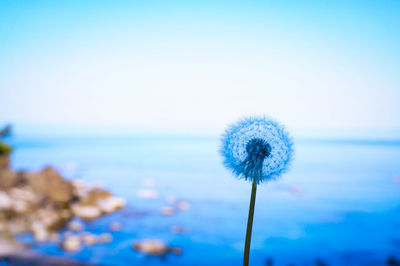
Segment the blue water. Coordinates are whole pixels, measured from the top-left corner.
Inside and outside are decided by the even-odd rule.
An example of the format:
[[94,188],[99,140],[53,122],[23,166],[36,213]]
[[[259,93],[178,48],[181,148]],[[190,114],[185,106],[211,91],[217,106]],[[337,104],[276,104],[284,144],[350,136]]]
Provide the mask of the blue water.
[[[105,265],[241,265],[251,185],[243,180],[235,180],[223,166],[218,152],[219,144],[218,137],[196,137],[121,136],[114,135],[109,137],[63,137],[47,136],[25,137],[15,136],[10,140],[16,148],[12,160],[12,168],[34,170],[49,165],[55,166],[67,179],[80,178],[91,184],[98,184],[127,200],[127,207],[120,211],[85,224],[85,230],[96,233],[109,232],[109,224],[114,221],[121,221],[122,231],[112,233],[114,239],[111,243],[85,247],[82,251],[74,253],[65,252],[53,243],[38,244],[33,247],[39,251],[55,255],[61,255],[89,262]],[[275,182],[261,185],[258,189],[252,240],[251,265],[265,265],[267,259],[272,259],[275,265],[315,265],[317,258],[328,265],[384,265],[388,255],[400,256],[400,146],[399,142],[359,141],[305,141],[298,140],[295,145],[296,155],[291,171]],[[164,259],[147,257],[134,251],[131,246],[133,242],[146,238],[159,238],[173,246],[181,247],[183,252],[180,256],[170,254]],[[168,205],[166,199],[172,196],[189,203],[190,209],[168,217],[160,214],[160,207]],[[160,194],[158,199],[139,199],[136,191],[140,189],[154,189]],[[182,234],[171,233],[171,226],[180,226],[186,231]],[[150,181],[154,186],[146,187]]]

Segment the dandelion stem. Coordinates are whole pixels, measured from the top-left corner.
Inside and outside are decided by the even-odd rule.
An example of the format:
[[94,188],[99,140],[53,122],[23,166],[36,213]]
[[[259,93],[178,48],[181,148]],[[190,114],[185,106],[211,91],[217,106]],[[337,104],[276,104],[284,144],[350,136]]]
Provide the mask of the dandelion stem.
[[250,244],[251,240],[252,228],[254,212],[255,203],[257,186],[256,181],[254,178],[253,182],[250,202],[248,219],[246,235],[245,245],[243,262],[243,266],[248,266],[249,264]]

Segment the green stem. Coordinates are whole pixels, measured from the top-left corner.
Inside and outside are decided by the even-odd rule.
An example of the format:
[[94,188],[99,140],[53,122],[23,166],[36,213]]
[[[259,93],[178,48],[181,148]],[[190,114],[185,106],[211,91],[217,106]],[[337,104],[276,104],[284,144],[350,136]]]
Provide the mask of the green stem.
[[251,240],[252,228],[254,212],[255,203],[257,186],[255,179],[253,181],[252,187],[251,198],[250,202],[248,219],[246,235],[245,245],[243,262],[243,266],[248,266],[249,264],[250,244]]

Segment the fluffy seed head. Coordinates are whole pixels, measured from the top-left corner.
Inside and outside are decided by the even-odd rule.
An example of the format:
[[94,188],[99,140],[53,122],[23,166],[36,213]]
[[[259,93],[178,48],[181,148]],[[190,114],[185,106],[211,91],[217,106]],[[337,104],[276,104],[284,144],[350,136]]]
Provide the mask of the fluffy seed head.
[[233,172],[237,177],[252,181],[255,180],[257,184],[261,182],[276,179],[284,172],[288,169],[290,163],[293,157],[293,145],[292,141],[284,127],[275,121],[267,117],[253,117],[243,119],[232,125],[226,130],[222,137],[222,144],[221,153],[224,159],[225,166]]

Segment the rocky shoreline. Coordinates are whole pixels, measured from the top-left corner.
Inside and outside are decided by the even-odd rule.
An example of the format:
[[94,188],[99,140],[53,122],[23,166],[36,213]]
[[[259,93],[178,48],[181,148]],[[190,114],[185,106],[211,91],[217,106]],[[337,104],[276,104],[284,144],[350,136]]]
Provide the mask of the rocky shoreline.
[[125,200],[115,196],[103,189],[96,187],[90,188],[80,180],[66,180],[53,167],[46,167],[42,170],[37,172],[21,171],[14,171],[10,169],[10,154],[0,154],[0,236],[1,250],[0,257],[8,257],[26,253],[33,259],[33,253],[21,252],[24,247],[15,240],[15,236],[26,233],[31,233],[36,242],[52,241],[58,243],[61,248],[70,251],[78,251],[84,242],[89,245],[97,243],[106,243],[111,241],[111,235],[106,233],[98,236],[81,233],[60,235],[59,231],[65,228],[69,228],[76,232],[80,230],[79,222],[71,221],[75,218],[80,218],[86,220],[92,220],[122,208],[125,204]]
[[[69,180],[62,177],[57,170],[49,166],[39,171],[15,171],[10,168],[10,153],[2,153],[0,157],[0,262],[5,261],[12,265],[35,265],[36,260],[41,265],[89,265],[84,263],[61,257],[50,256],[33,252],[28,246],[17,241],[17,236],[28,233],[32,235],[35,243],[51,242],[57,245],[63,250],[71,252],[77,252],[88,246],[109,243],[113,240],[112,234],[106,232],[99,234],[95,234],[85,231],[84,221],[89,221],[119,210],[125,206],[125,200],[112,194],[106,190],[99,187],[89,187],[81,179]],[[183,251],[178,247],[171,247],[159,239],[144,239],[133,241],[132,249],[145,255],[163,257],[169,253],[180,255]],[[171,216],[176,211],[171,207],[164,207],[159,211],[163,215]],[[110,231],[121,231],[121,224],[117,222],[112,222],[109,227]],[[188,203],[179,201],[178,210],[184,211],[188,209]],[[182,228],[176,228],[180,233]]]

